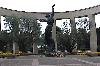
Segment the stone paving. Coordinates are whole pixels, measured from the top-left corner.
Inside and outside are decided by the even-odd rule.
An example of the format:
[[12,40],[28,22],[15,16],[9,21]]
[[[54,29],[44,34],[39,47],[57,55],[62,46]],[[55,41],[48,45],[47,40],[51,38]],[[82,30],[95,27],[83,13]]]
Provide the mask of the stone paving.
[[60,65],[73,64],[71,63],[76,64],[85,64],[83,62],[77,61],[73,59],[69,58],[39,58],[38,61],[39,59],[39,64],[42,65]]
[[68,55],[70,56],[67,56],[63,58],[58,58],[50,57],[46,57],[32,56],[27,56],[19,57],[15,59],[0,59],[0,66],[100,66],[100,57],[92,57],[78,56],[74,56]]
[[73,55],[75,56],[71,55],[73,56],[70,55],[66,57],[72,58],[75,58],[86,61],[96,63],[100,63],[100,56],[93,57],[83,56],[77,56]]
[[0,66],[27,66],[25,65],[29,66],[32,66],[33,60],[31,59],[19,59],[21,60],[17,59],[2,59],[1,63],[0,61]]

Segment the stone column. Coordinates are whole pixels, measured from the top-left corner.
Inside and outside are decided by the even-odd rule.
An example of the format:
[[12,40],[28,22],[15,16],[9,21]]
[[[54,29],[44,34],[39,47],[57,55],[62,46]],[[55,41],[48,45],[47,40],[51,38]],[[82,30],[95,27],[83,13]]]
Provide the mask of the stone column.
[[97,40],[96,27],[95,19],[95,15],[88,15],[90,24],[89,26],[90,28],[90,47],[91,51],[96,52],[97,50]]
[[55,44],[55,50],[57,53],[57,46],[56,35],[56,21],[55,19],[53,24],[52,31],[52,39],[54,40]]
[[35,54],[35,46],[33,42],[33,54]]
[[0,16],[0,32],[1,30],[1,14]]
[[15,48],[16,44],[13,40],[13,54],[17,53],[16,52],[16,46]]
[[[74,46],[78,46],[77,45],[75,41],[76,41],[76,34],[77,30],[76,29],[75,18],[73,17],[70,18],[71,28],[71,44],[74,44]],[[72,50],[74,51],[74,52],[78,49],[76,48]],[[74,41],[75,43],[73,43]]]
[[19,47],[17,43],[13,41],[13,54],[18,53],[19,49]]
[[73,17],[70,18],[71,28],[71,32],[73,35],[76,31],[76,29],[75,18]]
[[33,54],[38,54],[38,49],[36,44],[34,42],[33,44]]

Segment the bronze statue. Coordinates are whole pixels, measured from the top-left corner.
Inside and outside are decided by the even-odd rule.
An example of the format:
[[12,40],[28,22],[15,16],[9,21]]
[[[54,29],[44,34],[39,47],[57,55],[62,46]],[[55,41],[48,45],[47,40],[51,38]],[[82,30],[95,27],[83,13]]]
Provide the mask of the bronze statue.
[[40,21],[44,22],[48,22],[46,23],[48,24],[45,30],[45,45],[47,45],[47,51],[52,52],[55,50],[55,43],[53,39],[52,38],[52,29],[54,21],[54,17],[53,19],[54,15],[54,9],[55,3],[52,7],[52,11],[51,14],[46,14],[46,16],[44,16],[48,19],[46,20],[41,19]]
[[52,10],[51,14],[46,14],[47,22],[48,25],[52,25],[53,27],[54,20],[53,16],[54,18],[54,8],[55,4],[52,6]]

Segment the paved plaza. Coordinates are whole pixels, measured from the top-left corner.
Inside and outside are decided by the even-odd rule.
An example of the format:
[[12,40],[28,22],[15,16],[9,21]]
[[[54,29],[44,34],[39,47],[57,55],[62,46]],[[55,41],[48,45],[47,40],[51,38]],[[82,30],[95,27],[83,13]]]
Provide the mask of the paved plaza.
[[32,56],[26,56],[18,57],[14,59],[0,59],[0,66],[100,66],[99,64],[100,62],[100,57],[90,57],[82,56],[68,55],[68,56],[60,58],[54,57],[46,57]]

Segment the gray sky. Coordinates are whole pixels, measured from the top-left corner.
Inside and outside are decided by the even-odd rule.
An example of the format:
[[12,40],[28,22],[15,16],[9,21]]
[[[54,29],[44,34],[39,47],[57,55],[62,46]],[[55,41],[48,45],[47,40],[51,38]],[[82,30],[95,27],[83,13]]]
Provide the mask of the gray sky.
[[0,6],[12,9],[17,10],[23,11],[24,9],[24,11],[33,12],[38,12],[42,11],[43,12],[47,11],[51,11],[51,6],[55,3],[56,4],[55,8],[55,12],[56,11],[60,12],[58,11],[64,11],[77,10],[83,8],[89,8],[87,7],[92,6],[100,4],[100,0],[0,0]]
[[[51,6],[54,4],[56,4],[55,9],[56,12],[59,12],[70,11],[82,9],[90,7],[97,5],[99,5],[100,4],[100,0],[0,0],[0,7],[2,7],[10,9],[22,11],[31,12],[51,12]],[[95,20],[97,24],[97,28],[98,27],[100,26],[99,20],[100,16],[100,15],[96,16],[96,20]],[[61,26],[61,23],[57,23],[57,25]],[[46,24],[43,23],[44,27],[45,27]],[[43,29],[44,31],[44,28]]]

